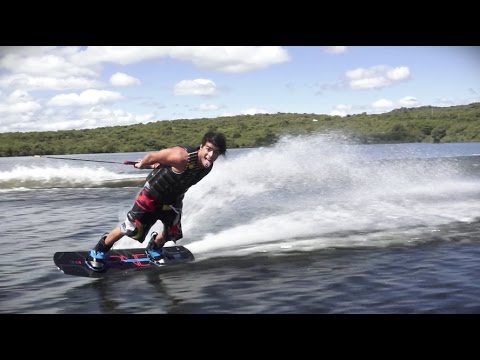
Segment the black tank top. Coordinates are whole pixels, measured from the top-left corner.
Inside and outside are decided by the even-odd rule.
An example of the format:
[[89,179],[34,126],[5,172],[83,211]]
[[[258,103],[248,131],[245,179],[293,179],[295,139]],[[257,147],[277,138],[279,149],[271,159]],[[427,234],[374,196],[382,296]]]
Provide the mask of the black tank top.
[[206,168],[198,164],[198,155],[199,147],[196,148],[184,146],[180,146],[188,151],[188,160],[186,168],[183,172],[179,174],[173,171],[171,166],[160,166],[152,171],[147,177],[147,182],[145,186],[149,189],[149,194],[156,199],[157,203],[168,204],[174,204],[176,198],[183,195],[189,188],[198,182],[210,172],[214,164]]

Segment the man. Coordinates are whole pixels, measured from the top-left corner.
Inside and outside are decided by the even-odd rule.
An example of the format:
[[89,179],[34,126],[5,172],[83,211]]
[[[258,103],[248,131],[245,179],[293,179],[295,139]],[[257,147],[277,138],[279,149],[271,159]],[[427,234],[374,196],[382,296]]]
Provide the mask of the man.
[[217,157],[226,153],[226,141],[223,133],[207,132],[203,137],[200,146],[196,148],[184,146],[177,146],[149,153],[133,166],[139,169],[148,168],[154,168],[147,178],[144,186],[137,196],[133,206],[124,222],[115,227],[110,233],[104,234],[86,259],[86,263],[93,271],[104,271],[106,254],[113,245],[117,241],[125,235],[139,241],[143,242],[149,230],[158,219],[163,222],[163,232],[160,234],[153,232],[145,251],[152,262],[159,264],[163,262],[162,248],[167,241],[177,241],[183,237],[181,226],[181,215],[184,195],[189,188],[198,182],[210,172]]

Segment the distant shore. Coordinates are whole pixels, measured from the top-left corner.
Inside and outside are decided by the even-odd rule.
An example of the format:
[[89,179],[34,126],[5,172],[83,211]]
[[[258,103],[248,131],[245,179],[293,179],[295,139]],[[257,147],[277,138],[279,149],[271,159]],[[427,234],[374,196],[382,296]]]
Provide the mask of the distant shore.
[[387,113],[368,115],[364,113],[345,117],[302,113],[288,113],[245,115],[226,117],[161,121],[125,126],[104,127],[92,129],[16,133],[0,133],[0,156],[64,155],[69,154],[131,152],[142,152],[156,150],[179,144],[197,145],[205,131],[212,130],[223,132],[227,139],[228,148],[251,148],[273,145],[284,135],[305,135],[319,133],[339,133],[358,143],[367,144],[424,142],[429,143],[480,142],[480,102],[467,105],[444,107],[427,106],[414,108],[400,108]]

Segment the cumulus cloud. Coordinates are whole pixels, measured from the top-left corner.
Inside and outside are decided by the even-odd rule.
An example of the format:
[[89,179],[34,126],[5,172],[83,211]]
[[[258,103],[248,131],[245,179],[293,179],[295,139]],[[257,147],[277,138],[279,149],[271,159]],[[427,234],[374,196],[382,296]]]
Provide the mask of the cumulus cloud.
[[101,82],[95,79],[100,73],[101,68],[96,64],[87,67],[75,63],[70,57],[81,49],[77,47],[9,47],[0,52],[0,74],[0,88],[19,89],[30,91],[35,90],[49,90],[60,91],[68,89],[78,89],[101,86]]
[[18,102],[11,104],[0,104],[0,114],[15,114],[32,113],[40,109],[41,105],[34,101],[21,101],[23,102]]
[[405,107],[411,107],[420,106],[420,102],[416,98],[412,96],[406,96],[398,100],[392,100],[384,98],[379,99],[375,101],[368,105],[360,105],[342,104],[336,105],[334,109],[330,113],[331,116],[343,116],[357,114],[363,112],[371,114],[388,112],[396,108]]
[[136,114],[120,109],[112,109],[99,106],[95,106],[87,109],[81,108],[75,108],[55,107],[42,109],[34,113],[12,114],[2,115],[0,122],[0,132],[13,131],[52,131],[102,127],[109,126],[126,125],[151,122],[155,120],[154,114]]
[[7,54],[0,58],[0,67],[12,73],[18,73],[39,76],[45,76],[46,73],[51,77],[57,78],[80,77],[94,77],[98,75],[98,69],[90,67],[80,66],[71,61],[66,55],[65,52],[58,52],[33,54],[29,52],[25,53],[13,52]]
[[248,115],[263,114],[267,114],[269,113],[267,110],[259,108],[247,108],[249,109],[242,110],[241,113],[243,115]]
[[386,74],[387,79],[394,81],[399,81],[404,80],[409,78],[410,74],[409,68],[404,66],[402,67],[397,67],[393,69],[387,71]]
[[[53,90],[60,91],[68,89],[85,89],[99,87],[104,84],[97,80],[101,72],[103,63],[108,63],[126,65],[152,59],[169,58],[178,59],[191,62],[197,67],[208,70],[233,73],[251,71],[286,62],[290,60],[288,52],[280,46],[238,46],[224,47],[220,46],[208,47],[196,46],[188,47],[122,46],[92,47],[5,47],[0,52],[0,69],[6,72],[0,76],[0,88],[17,88],[27,90]],[[114,85],[119,86],[138,84],[138,79],[114,75],[111,79]]]
[[216,95],[216,85],[213,81],[206,79],[196,79],[194,80],[183,80],[178,83],[174,86],[174,95],[177,96],[196,95],[205,96]]
[[139,85],[141,84],[140,80],[136,78],[123,73],[117,72],[110,77],[110,83],[114,86],[122,86]]
[[406,96],[398,101],[399,104],[403,107],[414,107],[419,105],[419,102],[415,97],[411,96]]
[[114,110],[96,106],[84,111],[72,113],[68,119],[65,119],[59,116],[55,117],[52,121],[41,124],[41,131],[56,130],[66,130],[84,128],[92,128],[108,126],[126,125],[138,123],[144,123],[153,121],[153,115],[147,114],[138,115],[122,110]]
[[32,76],[25,74],[14,74],[12,75],[0,76],[0,88],[20,89],[28,91],[41,90],[49,90],[60,91],[72,89],[78,89],[95,87],[103,85],[102,83],[94,79],[82,78],[76,77],[58,78],[47,76]]
[[219,46],[215,47],[174,47],[171,56],[179,59],[192,61],[198,67],[211,70],[232,73],[237,73],[250,71],[265,68],[271,65],[284,63],[289,61],[290,59],[287,51],[281,47],[275,46]]
[[6,101],[8,103],[16,103],[20,101],[28,101],[33,99],[33,98],[28,92],[21,90],[15,90],[7,96]]
[[[20,115],[31,116],[35,112],[42,108],[41,106],[28,92],[19,90],[15,90],[6,97],[3,102],[0,102],[0,113],[2,116],[15,115]],[[5,118],[0,120],[3,123],[9,122],[9,123],[13,122]]]
[[376,110],[393,109],[395,106],[394,102],[387,99],[383,99],[383,98],[372,103],[372,107]]
[[340,105],[336,105],[335,107],[330,113],[331,116],[341,116],[343,117],[349,114],[352,108],[352,105],[344,104],[338,104]]
[[200,104],[199,106],[195,108],[195,110],[204,111],[211,111],[218,110],[219,108],[219,106],[212,104]]
[[88,110],[88,112],[84,113],[84,119],[90,119],[95,120],[95,122],[101,126],[126,125],[136,123],[144,123],[155,120],[154,119],[152,114],[134,114],[124,110],[120,109],[113,109],[102,107],[97,106]]
[[99,90],[89,89],[79,94],[73,93],[57,95],[48,101],[47,105],[52,106],[89,106],[96,105],[102,103],[112,103],[123,99],[123,97],[120,93],[111,91],[103,90]]
[[347,51],[347,46],[326,46],[325,45],[324,50],[326,53],[335,54],[339,54],[343,53]]
[[348,84],[351,89],[377,89],[389,86],[397,82],[406,80],[410,78],[410,72],[409,68],[404,66],[392,68],[392,67],[385,65],[378,65],[368,68],[359,68],[347,71],[345,77]]
[[284,63],[290,60],[289,56],[287,51],[281,47],[275,46],[177,46],[170,47],[154,46],[127,47],[123,46],[105,46],[97,47],[89,47],[78,52],[71,57],[73,62],[85,66],[106,62],[116,63],[124,65],[130,64],[157,58],[170,58],[189,61],[200,68],[216,71],[236,73],[265,68],[271,65]]

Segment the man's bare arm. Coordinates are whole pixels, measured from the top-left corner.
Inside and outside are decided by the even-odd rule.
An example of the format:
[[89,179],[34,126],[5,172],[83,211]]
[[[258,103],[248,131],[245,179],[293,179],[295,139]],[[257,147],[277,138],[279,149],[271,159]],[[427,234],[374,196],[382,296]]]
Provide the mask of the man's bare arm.
[[137,168],[146,168],[157,163],[164,165],[171,166],[177,171],[182,173],[185,169],[187,164],[188,158],[188,154],[186,150],[182,147],[176,146],[176,147],[164,149],[163,150],[147,153],[141,161],[134,166]]

